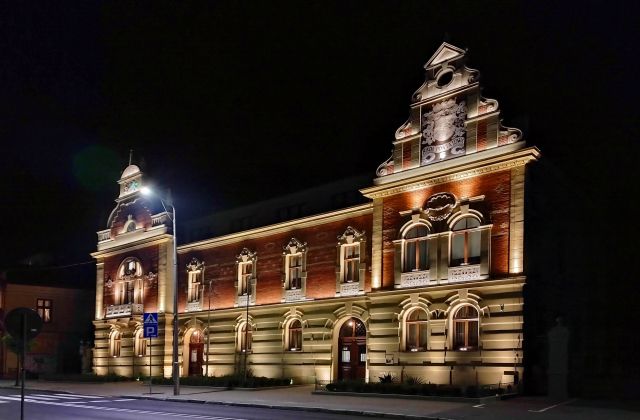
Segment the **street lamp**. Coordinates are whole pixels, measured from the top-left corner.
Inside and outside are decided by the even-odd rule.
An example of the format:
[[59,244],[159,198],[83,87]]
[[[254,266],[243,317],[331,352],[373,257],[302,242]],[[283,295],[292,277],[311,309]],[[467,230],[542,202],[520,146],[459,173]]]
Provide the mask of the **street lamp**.
[[174,395],[180,395],[178,349],[178,287],[177,264],[177,242],[176,219],[176,209],[172,199],[171,203],[167,203],[156,193],[147,186],[141,188],[141,193],[148,196],[155,195],[160,201],[166,213],[169,214],[166,205],[167,204],[171,206],[173,211],[170,216],[172,222],[173,244],[173,323],[172,371],[172,374],[174,386]]

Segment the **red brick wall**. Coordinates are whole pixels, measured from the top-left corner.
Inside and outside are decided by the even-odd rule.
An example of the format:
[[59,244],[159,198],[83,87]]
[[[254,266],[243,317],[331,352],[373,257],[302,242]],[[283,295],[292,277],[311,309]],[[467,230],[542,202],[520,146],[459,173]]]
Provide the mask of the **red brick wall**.
[[477,141],[476,146],[478,152],[486,149],[487,145],[487,119],[483,119],[477,122]]
[[[107,288],[106,283],[109,276],[115,282],[118,269],[123,260],[129,257],[133,257],[139,259],[145,274],[149,272],[158,273],[159,245],[153,245],[148,247],[106,258],[104,261],[104,291],[103,302],[105,306],[111,305],[115,304],[115,287]],[[157,312],[158,287],[157,278],[152,284],[145,282],[144,308],[146,312]]]
[[392,241],[398,238],[399,229],[409,220],[410,216],[401,217],[398,212],[418,207],[423,208],[425,200],[435,193],[444,192],[453,193],[457,198],[485,195],[484,203],[486,209],[488,221],[493,224],[491,240],[491,269],[492,275],[502,275],[508,273],[509,208],[510,202],[510,174],[508,170],[469,179],[443,184],[428,188],[396,195],[384,199],[383,204],[383,287],[392,288],[394,279],[394,246]]
[[320,224],[312,227],[297,229],[282,233],[202,250],[192,251],[179,255],[179,310],[184,311],[186,301],[187,273],[183,268],[194,257],[205,262],[205,283],[204,306],[208,305],[207,285],[209,280],[213,279],[212,307],[217,309],[234,307],[236,293],[236,257],[244,247],[257,253],[256,305],[280,303],[282,295],[283,248],[293,236],[303,243],[307,242],[307,269],[306,297],[316,299],[335,297],[335,281],[337,237],[343,233],[349,225],[360,231],[365,230],[367,238],[365,261],[367,265],[365,281],[365,289],[370,290],[371,233],[372,223],[371,215],[350,218],[339,222]]
[[112,223],[110,234],[113,239],[121,231],[128,220],[128,216],[132,214],[132,219],[138,223],[143,225],[146,230],[152,226],[151,213],[145,205],[146,201],[142,199],[138,199],[133,202],[125,204],[123,204],[119,207]]

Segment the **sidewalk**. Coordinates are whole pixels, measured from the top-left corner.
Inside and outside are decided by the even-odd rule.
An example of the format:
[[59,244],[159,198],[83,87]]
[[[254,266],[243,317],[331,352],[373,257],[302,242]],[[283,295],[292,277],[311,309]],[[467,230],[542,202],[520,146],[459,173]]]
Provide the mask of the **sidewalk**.
[[[379,398],[375,397],[345,396],[311,394],[315,386],[309,385],[253,390],[229,390],[218,388],[181,386],[179,396],[173,396],[173,386],[152,386],[153,394],[149,394],[149,386],[140,382],[82,383],[55,382],[27,380],[25,388],[29,390],[51,391],[114,397],[139,398],[178,401],[285,409],[297,409],[309,411],[321,411],[346,414],[357,414],[380,417],[422,419],[433,419],[447,417],[444,413],[451,410],[468,406],[472,403]],[[12,380],[0,380],[0,387],[18,389]]]

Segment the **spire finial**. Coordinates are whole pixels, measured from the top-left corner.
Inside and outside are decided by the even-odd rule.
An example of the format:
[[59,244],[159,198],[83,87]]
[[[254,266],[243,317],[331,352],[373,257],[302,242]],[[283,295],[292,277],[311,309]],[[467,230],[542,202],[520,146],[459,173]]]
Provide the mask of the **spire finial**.
[[129,158],[129,165],[133,164],[132,163],[132,161],[133,149],[130,149]]

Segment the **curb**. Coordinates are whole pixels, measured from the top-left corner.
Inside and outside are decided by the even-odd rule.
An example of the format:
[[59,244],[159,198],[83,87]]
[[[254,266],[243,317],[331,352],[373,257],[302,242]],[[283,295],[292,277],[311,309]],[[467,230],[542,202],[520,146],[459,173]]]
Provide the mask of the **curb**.
[[[485,404],[489,402],[505,399],[503,395],[495,395],[483,397],[446,397],[423,395],[388,394],[351,392],[315,391],[312,391],[312,394],[330,396],[350,396],[370,398],[404,399],[411,400],[418,400],[462,403]],[[514,396],[518,394],[506,394],[510,396]]]
[[[368,417],[386,418],[416,420],[451,420],[445,417],[421,416],[417,415],[389,413],[371,411],[320,407],[298,406],[283,406],[271,404],[243,403],[228,401],[209,401],[194,399],[182,399],[170,397],[157,397],[134,395],[120,395],[115,398],[127,398],[143,400],[157,400],[171,402],[193,403],[200,404],[221,405],[254,408],[262,408],[283,410],[313,412],[320,412],[332,414],[338,414]],[[52,389],[28,388],[24,388],[31,391],[42,392],[52,392]],[[20,387],[0,385],[0,389],[15,389]],[[56,392],[68,394],[73,394],[73,392],[57,390]]]
[[390,413],[344,409],[334,409],[322,407],[296,406],[282,406],[271,404],[243,403],[226,401],[210,401],[187,399],[181,399],[169,397],[165,398],[159,398],[130,395],[123,395],[118,398],[130,398],[146,400],[158,400],[171,402],[197,403],[202,404],[221,405],[242,407],[255,408],[263,408],[295,411],[320,412],[334,414],[354,415],[368,417],[405,419],[416,420],[450,420],[444,417],[421,416],[415,415]]

